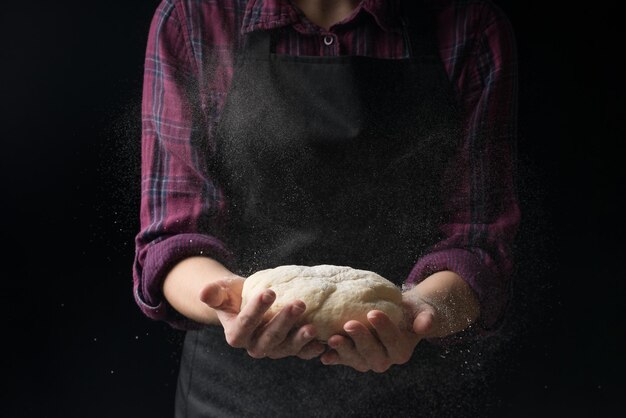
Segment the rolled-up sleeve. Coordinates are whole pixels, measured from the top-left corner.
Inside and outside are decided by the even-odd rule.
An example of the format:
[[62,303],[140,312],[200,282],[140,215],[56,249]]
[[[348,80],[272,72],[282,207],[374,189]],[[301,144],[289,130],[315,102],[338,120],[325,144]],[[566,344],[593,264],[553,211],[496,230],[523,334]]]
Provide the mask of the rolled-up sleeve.
[[183,317],[167,304],[162,291],[162,284],[167,274],[176,263],[187,257],[201,255],[224,262],[230,257],[227,248],[213,233],[223,211],[224,203],[221,191],[206,173],[209,149],[206,124],[201,107],[196,68],[190,43],[181,19],[177,15],[176,1],[163,0],[155,12],[150,28],[145,57],[142,109],[142,149],[140,229],[135,239],[135,258],[133,266],[133,287],[135,300],[143,313],[152,319],[166,321],[176,328],[188,329],[199,326]]
[[475,292],[480,304],[480,315],[475,325],[482,335],[497,330],[508,305],[510,284],[514,273],[514,260],[513,247],[520,219],[516,188],[517,94],[517,60],[514,36],[510,23],[499,9],[491,6],[483,14],[480,25],[475,26],[470,49],[455,69],[451,69],[463,111],[464,129],[463,141],[447,170],[443,191],[446,204],[444,222],[440,227],[443,238],[429,249],[428,253],[418,260],[407,280],[407,284],[414,285],[435,272],[449,270],[458,273]]

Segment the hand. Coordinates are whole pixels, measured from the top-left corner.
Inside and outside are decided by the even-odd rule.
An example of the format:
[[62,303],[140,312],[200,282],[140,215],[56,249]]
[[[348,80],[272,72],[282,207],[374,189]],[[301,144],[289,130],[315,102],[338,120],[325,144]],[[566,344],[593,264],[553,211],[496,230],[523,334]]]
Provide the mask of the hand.
[[297,300],[287,305],[273,317],[268,318],[266,312],[275,300],[276,296],[272,289],[267,289],[251,298],[240,312],[241,296],[244,278],[238,277],[211,282],[203,288],[199,298],[210,307],[214,309],[223,327],[227,343],[233,347],[246,349],[249,355],[254,358],[267,358],[276,359],[291,356],[296,356],[303,359],[309,359],[319,356],[324,350],[326,346],[315,340],[316,331],[312,325],[308,324],[297,329],[293,329],[299,317],[304,313],[306,306],[302,301]]
[[417,344],[425,337],[444,337],[463,330],[473,323],[479,315],[480,309],[476,296],[468,284],[456,273],[449,271],[440,271],[430,276],[411,289],[403,293],[403,302],[408,329],[402,329],[393,323],[382,311],[369,311],[367,320],[373,327],[372,331],[359,321],[349,321],[343,326],[348,336],[334,335],[327,340],[331,349],[320,358],[323,363],[329,365],[339,364],[349,366],[359,371],[385,372],[394,364],[403,364],[410,359]]
[[328,340],[328,344],[331,349],[320,358],[324,365],[345,365],[362,372],[372,371],[379,373],[387,371],[391,366],[408,362],[412,356],[415,348],[419,342],[430,330],[434,321],[435,310],[432,306],[421,299],[417,304],[413,296],[407,296],[403,301],[407,317],[412,325],[411,329],[402,329],[397,325],[383,312],[375,310],[369,312],[367,318],[374,330],[370,330],[365,324],[358,321],[349,321],[343,326],[348,336],[337,335],[331,336]]

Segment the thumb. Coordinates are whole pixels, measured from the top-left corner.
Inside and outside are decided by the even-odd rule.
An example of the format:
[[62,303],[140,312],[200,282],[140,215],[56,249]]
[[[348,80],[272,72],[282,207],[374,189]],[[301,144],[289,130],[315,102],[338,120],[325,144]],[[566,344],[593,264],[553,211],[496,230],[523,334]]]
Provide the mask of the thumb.
[[201,290],[200,295],[200,300],[206,304],[210,307],[214,309],[224,309],[225,305],[227,305],[229,300],[228,293],[228,289],[223,286],[223,283],[219,282],[214,282],[207,285]]
[[413,330],[416,334],[421,335],[426,335],[432,330],[434,322],[434,312],[433,308],[427,305],[427,306],[417,314],[413,322]]

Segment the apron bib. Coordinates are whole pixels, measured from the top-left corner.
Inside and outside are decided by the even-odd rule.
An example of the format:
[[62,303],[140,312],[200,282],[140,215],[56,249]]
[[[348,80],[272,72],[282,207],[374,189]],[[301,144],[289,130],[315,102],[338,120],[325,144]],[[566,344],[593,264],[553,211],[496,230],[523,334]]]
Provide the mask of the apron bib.
[[[459,120],[452,89],[437,51],[431,23],[422,12],[405,30],[411,53],[408,59],[381,59],[351,56],[329,57],[298,57],[273,54],[275,32],[259,31],[248,34],[234,73],[232,84],[217,129],[215,158],[211,163],[212,172],[225,194],[228,206],[225,233],[221,238],[237,257],[232,269],[243,277],[259,270],[286,264],[334,264],[375,271],[400,286],[421,254],[439,239],[441,173],[459,141]],[[411,361],[382,374],[360,373],[343,366],[325,367],[316,359],[307,362],[296,358],[276,360],[250,358],[245,351],[227,346],[220,326],[187,333],[182,356],[176,403],[177,417],[343,417],[426,416],[441,416],[440,393],[446,385],[455,388],[445,397],[456,403],[454,394],[468,393],[458,378],[442,383],[441,369],[454,369],[431,344],[419,344]]]
[[217,128],[215,160],[212,165],[214,176],[224,191],[228,207],[226,233],[221,237],[237,257],[233,270],[245,277],[259,270],[286,264],[334,264],[374,271],[400,285],[424,250],[439,239],[441,174],[457,144],[458,124],[452,90],[434,44],[414,39],[412,59],[380,59],[350,56],[330,57],[304,57],[282,56],[271,53],[272,33],[261,31],[250,33]]

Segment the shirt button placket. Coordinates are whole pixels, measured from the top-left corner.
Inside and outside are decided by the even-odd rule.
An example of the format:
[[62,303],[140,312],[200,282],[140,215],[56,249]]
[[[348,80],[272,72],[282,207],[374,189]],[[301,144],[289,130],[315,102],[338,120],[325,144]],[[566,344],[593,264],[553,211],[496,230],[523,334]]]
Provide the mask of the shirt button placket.
[[329,34],[323,36],[323,43],[332,55],[336,53],[336,41],[334,36]]

